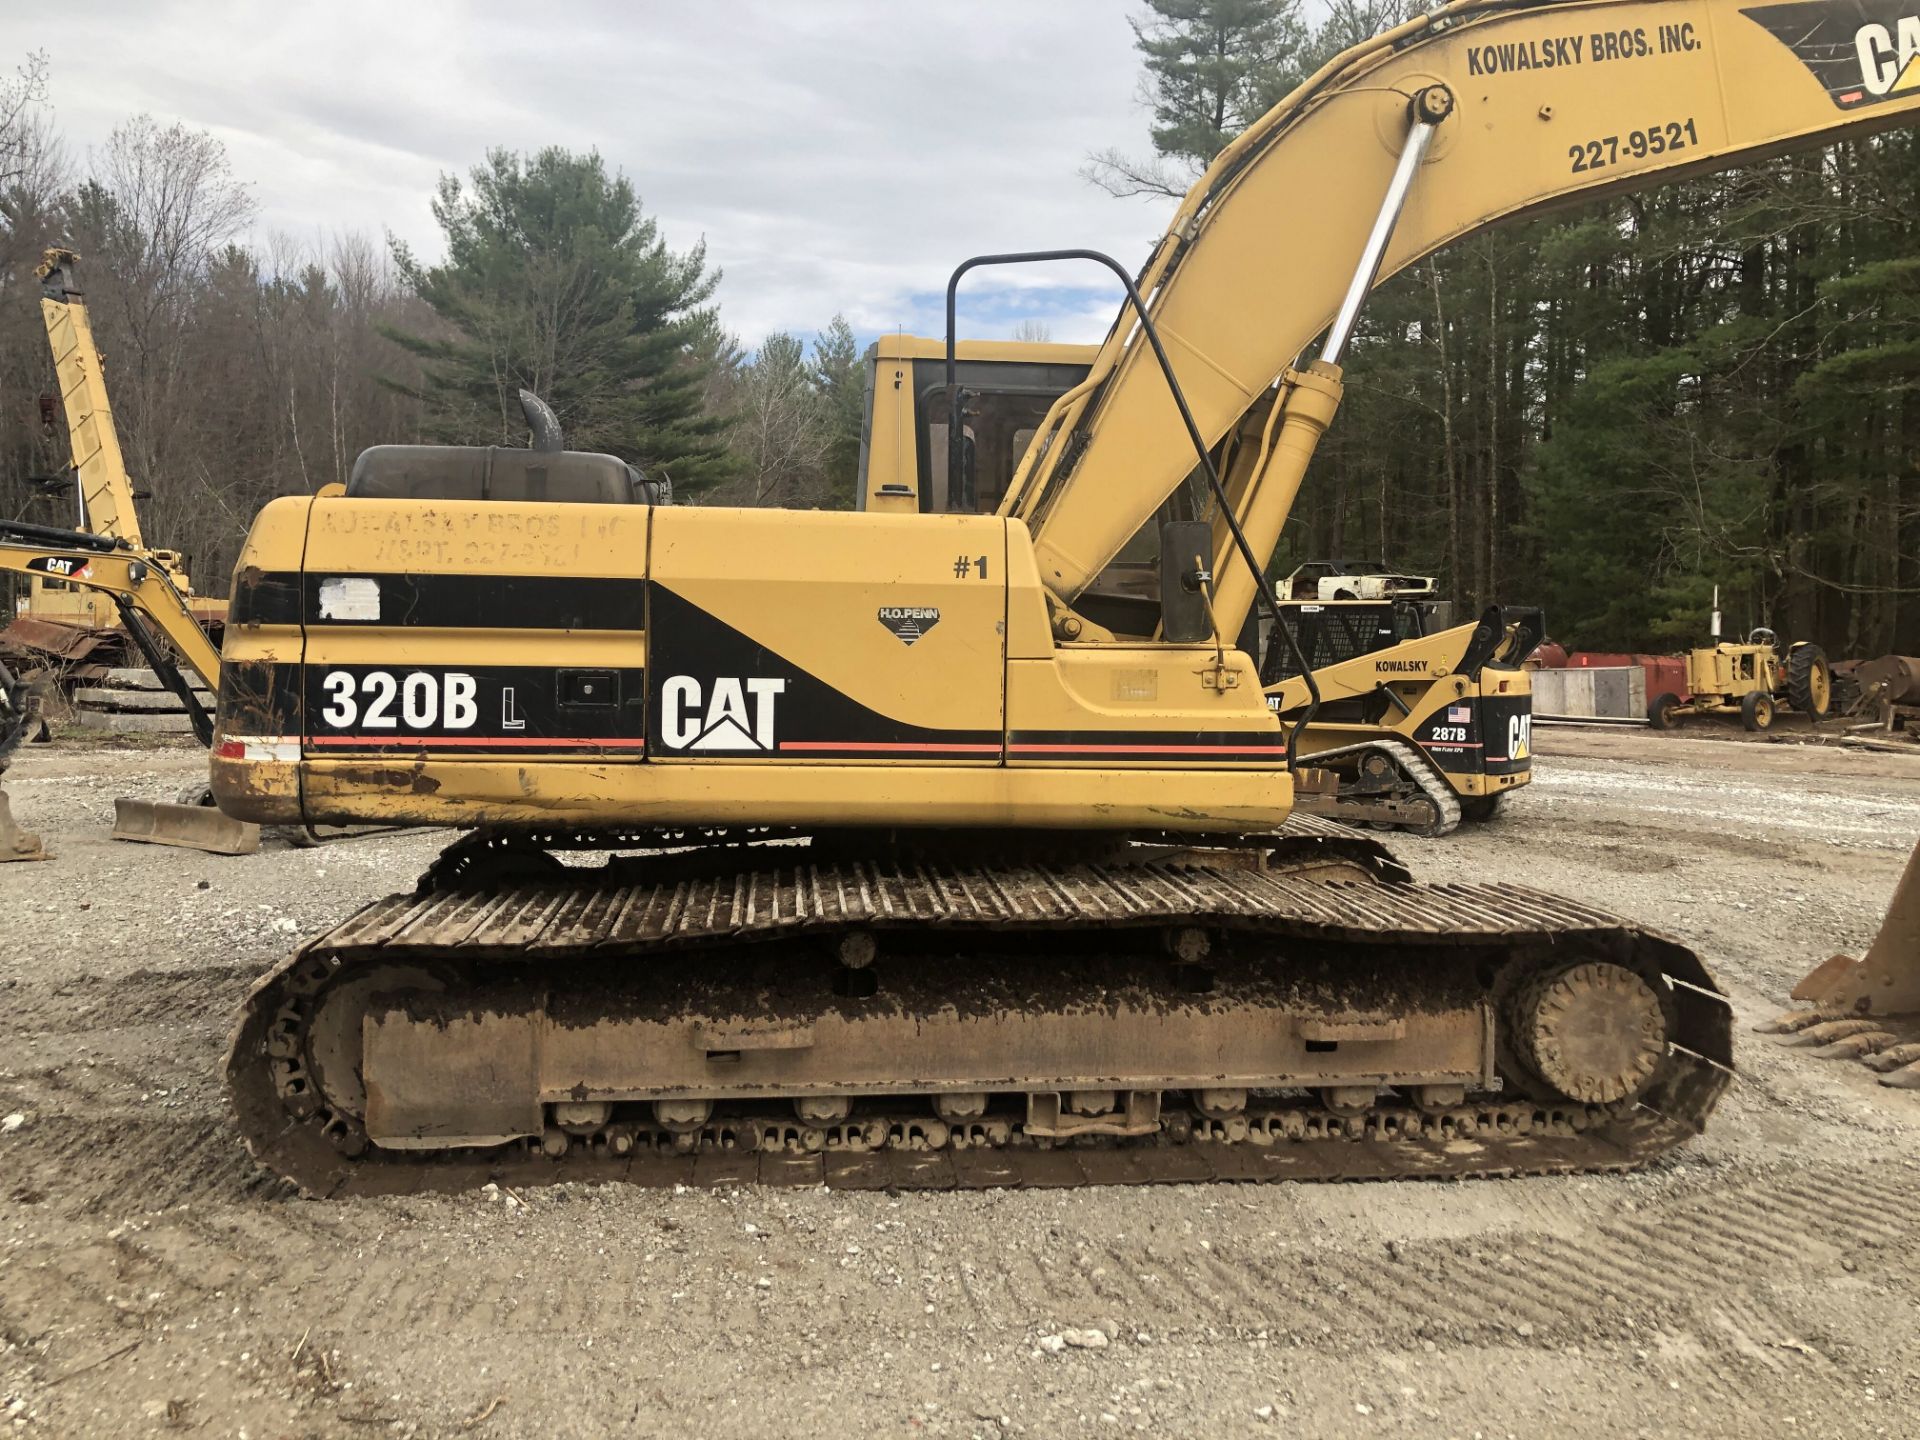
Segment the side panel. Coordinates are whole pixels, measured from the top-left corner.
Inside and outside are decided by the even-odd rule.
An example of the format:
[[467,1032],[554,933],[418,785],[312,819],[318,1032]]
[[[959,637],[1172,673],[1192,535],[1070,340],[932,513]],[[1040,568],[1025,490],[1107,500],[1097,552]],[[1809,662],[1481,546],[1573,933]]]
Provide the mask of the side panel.
[[[222,808],[242,819],[423,824],[893,826],[1204,831],[1269,827],[1286,817],[1292,793],[1255,680],[1235,656],[1239,684],[1223,695],[1206,689],[1211,650],[1165,648],[1135,665],[1164,676],[1160,701],[1117,713],[1110,674],[1100,703],[1077,703],[1047,657],[1019,663],[1048,670],[1049,729],[1099,732],[1096,743],[1179,745],[1216,719],[1259,706],[1241,739],[1268,758],[1249,768],[1215,765],[1212,754],[1156,752],[1143,764],[1097,748],[1080,763],[1005,764],[1008,594],[1020,600],[1022,650],[1047,643],[1023,527],[1012,527],[1024,565],[1009,581],[1009,523],[995,518],[604,507],[464,506],[301,499],[271,506],[251,536],[228,642],[238,668],[225,692],[213,771]],[[1114,657],[1084,653],[1057,663],[1090,676]]]
[[1005,522],[993,517],[937,517],[684,508],[656,514],[649,591],[650,674],[648,755],[657,760],[701,762],[881,760],[990,765],[1001,761],[1007,579]]
[[1477,794],[1528,782],[1531,770],[1531,686],[1524,671],[1504,670],[1489,666],[1482,669],[1477,686],[1464,681],[1435,686],[1402,728],[1463,793]]
[[305,497],[274,502],[257,518],[236,574],[229,626],[213,770],[216,797],[233,814],[283,822],[313,811],[298,762],[379,758],[385,769],[336,777],[336,787],[366,792],[361,818],[415,819],[405,794],[421,787],[394,763],[493,757],[562,762],[642,758],[645,709],[645,570],[649,509],[639,506],[421,502]]
[[304,754],[476,754],[600,758],[612,753],[638,757],[644,744],[646,547],[650,509],[638,506],[420,503],[339,498],[314,503],[298,602],[305,641],[302,697]]
[[1211,646],[1063,647],[1056,661],[1013,661],[1009,667],[1009,764],[1049,766],[1082,764],[1108,768],[1137,766],[1184,769],[1236,766],[1285,772],[1285,736],[1266,704],[1252,662],[1238,650],[1225,651],[1227,686],[1215,684],[1217,653]]

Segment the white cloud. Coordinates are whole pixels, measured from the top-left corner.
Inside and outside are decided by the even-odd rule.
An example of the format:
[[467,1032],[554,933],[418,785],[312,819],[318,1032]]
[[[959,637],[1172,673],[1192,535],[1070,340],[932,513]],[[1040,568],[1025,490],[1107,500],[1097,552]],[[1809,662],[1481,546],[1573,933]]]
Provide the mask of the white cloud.
[[[972,253],[1070,246],[1101,248],[1136,268],[1171,208],[1109,198],[1076,174],[1089,151],[1146,148],[1146,118],[1134,99],[1139,68],[1124,6],[1114,0],[991,0],[954,6],[810,0],[548,6],[341,1],[287,6],[161,0],[77,7],[45,30],[56,122],[81,160],[125,117],[143,110],[215,133],[260,203],[259,229],[312,237],[343,229],[392,231],[428,255],[438,250],[428,202],[438,174],[475,165],[488,147],[593,146],[629,175],[676,248],[703,236],[725,275],[720,294],[724,320],[751,344],[774,328],[809,333],[841,310],[864,335],[896,326],[935,333],[947,274]],[[1058,339],[1097,339],[1118,301],[1114,282],[1090,268],[1038,277],[973,276],[967,296],[1024,288]],[[1004,292],[978,308],[975,333],[1006,333],[1021,313]]]

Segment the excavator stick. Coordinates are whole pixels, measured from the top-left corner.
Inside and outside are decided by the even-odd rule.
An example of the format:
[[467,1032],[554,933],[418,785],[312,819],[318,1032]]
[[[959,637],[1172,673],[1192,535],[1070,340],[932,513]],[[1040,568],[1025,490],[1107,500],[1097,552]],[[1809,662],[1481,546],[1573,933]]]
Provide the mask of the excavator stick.
[[1792,989],[1791,997],[1808,1005],[1757,1028],[1760,1032],[1781,1035],[1789,1045],[1812,1047],[1822,1058],[1857,1058],[1881,1073],[1881,1084],[1920,1091],[1920,848],[1918,844],[1903,872],[1876,937],[1863,959],[1838,954],[1819,964]]
[[237,820],[210,806],[139,800],[115,798],[116,819],[111,839],[176,846],[225,855],[247,855],[259,850],[260,826],[251,822]]

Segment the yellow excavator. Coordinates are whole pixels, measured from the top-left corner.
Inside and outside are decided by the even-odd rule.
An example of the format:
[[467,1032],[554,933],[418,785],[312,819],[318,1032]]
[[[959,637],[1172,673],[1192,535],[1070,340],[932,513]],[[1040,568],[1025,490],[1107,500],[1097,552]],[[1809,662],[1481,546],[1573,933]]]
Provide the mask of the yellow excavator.
[[[257,516],[235,571],[211,772],[221,808],[257,822],[375,822],[466,827],[413,890],[377,901],[306,943],[254,987],[238,1018],[226,1071],[244,1139],[261,1162],[318,1193],[506,1177],[889,1187],[1525,1173],[1632,1168],[1702,1129],[1732,1075],[1730,1007],[1699,958],[1670,938],[1502,877],[1419,885],[1373,840],[1293,810],[1303,718],[1283,725],[1238,639],[1250,609],[1277,609],[1265,568],[1319,437],[1332,421],[1356,314],[1379,277],[1497,221],[1905,122],[1920,114],[1902,9],[1885,1],[1617,0],[1537,4],[1467,0],[1422,15],[1334,59],[1227,148],[1190,192],[1138,278],[1090,251],[1046,252],[1112,267],[1128,299],[1087,375],[1046,406],[993,512],[922,515],[912,494],[872,493],[860,514],[652,506],[622,461],[587,453],[386,446],[363,453],[343,493],[276,499]],[[1156,524],[1155,604],[1122,613],[1083,597],[1147,522]],[[1223,477],[1212,450],[1270,390],[1276,396],[1252,460]],[[961,426],[949,423],[949,475],[965,471]]]
[[[181,554],[145,545],[108,395],[104,367],[77,277],[78,256],[68,248],[48,248],[37,271],[42,284],[41,306],[70,441],[81,528],[71,529],[0,520],[0,569],[28,579],[27,603],[6,635],[24,648],[56,657],[79,653],[74,641],[100,638],[112,625],[177,698],[202,744],[212,741],[213,718],[178,668],[183,661],[211,691],[220,684],[220,656],[206,627],[225,618],[226,602],[195,594]],[[258,846],[258,828],[221,815],[196,786],[184,804],[117,799],[115,838],[173,844],[228,854],[244,853]],[[10,704],[0,699],[0,772],[25,733],[26,690],[0,669],[0,688],[20,697]],[[0,860],[46,858],[39,839],[17,825],[0,793]]]
[[[225,615],[225,601],[195,594],[184,557],[177,551],[148,547],[141,531],[134,487],[125,463],[109,401],[104,364],[94,337],[89,312],[77,276],[79,257],[70,248],[47,248],[36,271],[42,287],[41,309],[69,437],[78,523],[74,531],[36,526],[30,533],[54,532],[63,539],[78,533],[110,541],[162,576],[179,606],[202,626],[217,624]],[[67,570],[65,560],[20,570],[21,557],[10,555],[8,567],[29,581],[6,637],[27,649],[71,656],[74,636],[63,632],[101,632],[124,624],[123,611],[112,592],[87,586],[79,575],[85,564]],[[182,652],[191,664],[200,656],[218,664],[211,646],[198,645],[198,655]],[[210,686],[217,680],[202,674]]]
[[[1434,626],[1430,605],[1384,592],[1362,600],[1337,583],[1321,583],[1297,573],[1277,598],[1285,636],[1250,610],[1235,643],[1258,662],[1269,707],[1289,725],[1312,712],[1296,743],[1295,805],[1302,812],[1429,836],[1448,834],[1465,820],[1490,819],[1504,795],[1531,780],[1531,681],[1521,664],[1543,636],[1539,609],[1493,606],[1476,624]],[[954,342],[951,373],[944,341],[891,333],[878,338],[866,355],[867,398],[856,508],[899,507],[903,496],[922,514],[994,513],[1051,402],[1086,378],[1099,354],[1098,346],[975,340]],[[1076,608],[1124,633],[1158,626],[1158,522],[1150,519],[1077,598]],[[1256,458],[1280,393],[1270,389],[1211,451],[1213,465],[1233,490]],[[949,480],[950,398],[960,396],[960,467]],[[1383,579],[1431,594],[1431,582],[1402,576]],[[1310,687],[1295,657],[1314,671]]]

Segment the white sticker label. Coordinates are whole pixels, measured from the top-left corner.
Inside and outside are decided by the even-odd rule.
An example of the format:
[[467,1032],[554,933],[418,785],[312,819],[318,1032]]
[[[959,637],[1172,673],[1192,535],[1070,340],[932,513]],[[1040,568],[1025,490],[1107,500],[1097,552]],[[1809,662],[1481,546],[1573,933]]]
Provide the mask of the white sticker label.
[[378,581],[365,577],[334,577],[323,580],[319,588],[319,612],[321,620],[358,621],[378,621],[380,617],[380,595]]

